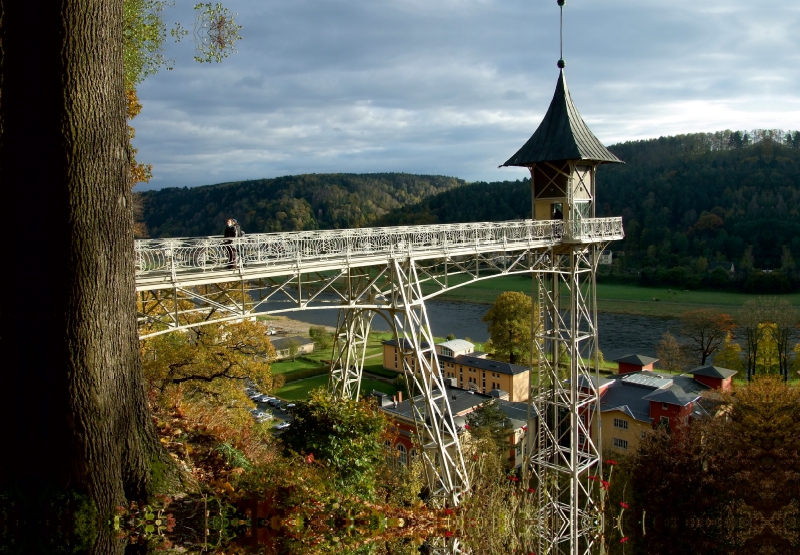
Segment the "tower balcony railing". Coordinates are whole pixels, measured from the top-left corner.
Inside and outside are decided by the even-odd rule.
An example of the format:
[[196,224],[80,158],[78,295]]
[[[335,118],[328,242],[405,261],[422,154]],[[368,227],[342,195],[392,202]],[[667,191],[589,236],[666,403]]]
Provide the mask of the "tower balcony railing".
[[413,256],[417,257],[457,255],[473,252],[511,251],[534,247],[546,247],[565,242],[593,242],[620,239],[623,233],[621,217],[584,219],[574,221],[552,220],[524,220],[436,225],[389,227],[254,234],[238,238],[225,238],[220,236],[135,240],[136,278],[167,273],[203,272],[233,268],[279,266],[311,260],[344,261],[367,257]]

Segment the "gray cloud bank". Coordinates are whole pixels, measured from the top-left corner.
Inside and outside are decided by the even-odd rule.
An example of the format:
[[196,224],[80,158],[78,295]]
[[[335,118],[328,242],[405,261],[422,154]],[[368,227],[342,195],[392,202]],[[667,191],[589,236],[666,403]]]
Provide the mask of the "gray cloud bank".
[[[243,27],[238,53],[217,65],[193,63],[191,42],[168,46],[166,54],[176,60],[175,69],[152,76],[138,90],[144,109],[133,122],[140,160],[153,164],[154,180],[138,189],[196,185],[299,173],[396,171],[451,175],[471,181],[523,178],[524,170],[496,168],[532,135],[550,101],[558,73],[558,9],[555,0],[227,0]],[[565,8],[564,54],[571,95],[590,128],[605,143],[690,132],[736,129],[800,127],[800,2],[777,0],[764,4],[742,0],[569,0]],[[179,5],[169,16],[192,20],[191,6]]]

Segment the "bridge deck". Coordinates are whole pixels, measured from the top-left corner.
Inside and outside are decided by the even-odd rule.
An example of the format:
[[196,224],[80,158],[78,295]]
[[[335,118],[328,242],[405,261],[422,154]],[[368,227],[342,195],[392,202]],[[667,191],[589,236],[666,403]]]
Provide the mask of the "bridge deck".
[[[534,248],[547,248],[562,244],[589,244],[623,238],[622,219],[615,217],[567,221],[557,220],[524,220],[438,225],[391,227],[256,234],[233,239],[216,236],[211,237],[137,240],[135,244],[137,291],[142,291],[281,276],[297,272],[338,270],[347,267],[361,267],[384,263],[397,258],[411,258],[418,260],[464,256],[478,253],[511,252]],[[235,252],[235,263],[231,265],[229,259],[231,251]]]

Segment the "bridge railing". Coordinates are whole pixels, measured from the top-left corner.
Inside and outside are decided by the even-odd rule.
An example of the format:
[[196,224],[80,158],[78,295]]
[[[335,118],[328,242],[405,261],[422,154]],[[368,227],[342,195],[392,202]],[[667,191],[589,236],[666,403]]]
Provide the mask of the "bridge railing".
[[622,232],[621,218],[598,218],[579,222],[520,220],[515,221],[391,227],[253,234],[238,238],[211,237],[137,240],[135,246],[137,276],[195,271],[203,272],[235,267],[271,266],[305,260],[345,259],[349,257],[440,252],[444,254],[452,250],[474,248],[485,251],[493,247],[500,249],[559,242],[565,238],[593,240],[618,237]]
[[617,238],[621,238],[624,234],[621,216],[610,218],[589,218],[565,221],[565,232],[564,239],[568,239],[574,241],[590,241]]

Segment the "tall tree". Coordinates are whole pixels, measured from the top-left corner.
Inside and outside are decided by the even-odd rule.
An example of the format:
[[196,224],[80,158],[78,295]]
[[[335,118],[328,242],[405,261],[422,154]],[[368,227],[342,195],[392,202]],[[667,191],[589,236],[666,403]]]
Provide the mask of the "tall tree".
[[483,322],[487,323],[488,331],[491,337],[491,341],[495,354],[508,359],[510,363],[526,362],[531,350],[531,333],[532,301],[531,297],[521,292],[507,291],[498,296],[494,304],[483,317]]
[[788,381],[789,370],[792,365],[791,357],[794,340],[797,336],[798,325],[800,324],[800,316],[795,308],[785,299],[773,299],[771,303],[772,312],[772,316],[771,320],[774,326],[771,330],[777,351],[779,372],[785,381]]
[[661,368],[670,372],[682,372],[689,364],[690,357],[687,353],[686,345],[681,345],[677,340],[670,332],[666,332],[656,346],[656,351],[660,364]]
[[692,351],[699,360],[700,365],[706,364],[706,360],[721,346],[729,333],[735,328],[736,324],[730,315],[722,313],[709,309],[702,309],[691,311],[685,311],[681,317],[681,334],[688,338],[693,346]]
[[0,392],[0,415],[7,426],[6,445],[25,446],[24,455],[0,457],[0,489],[16,488],[16,499],[36,510],[57,491],[86,496],[103,516],[126,498],[147,498],[172,461],[161,448],[147,406],[138,346],[134,305],[133,227],[123,80],[122,3],[103,0],[62,0],[58,2],[23,2],[3,0],[0,4],[0,124],[0,180],[4,204],[21,216],[15,223],[14,271],[3,272],[2,325],[0,344],[8,378]]
[[751,299],[744,303],[737,316],[737,321],[744,335],[745,341],[744,346],[745,362],[748,382],[755,375],[757,366],[759,346],[763,343],[764,338],[768,328],[762,325],[767,319],[767,315],[764,308],[764,299]]

